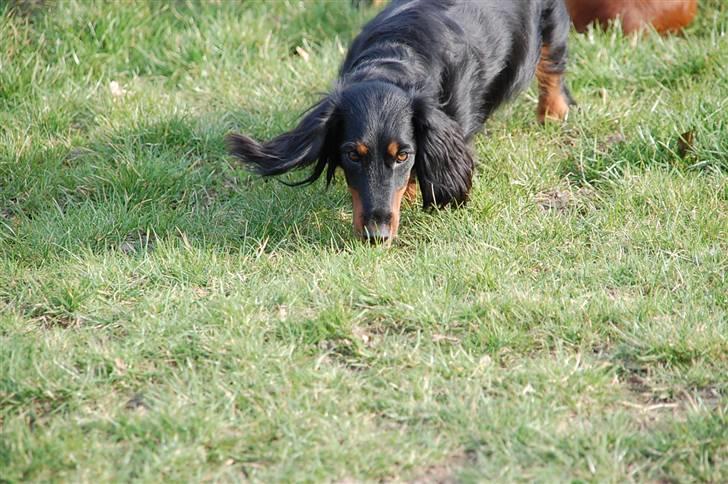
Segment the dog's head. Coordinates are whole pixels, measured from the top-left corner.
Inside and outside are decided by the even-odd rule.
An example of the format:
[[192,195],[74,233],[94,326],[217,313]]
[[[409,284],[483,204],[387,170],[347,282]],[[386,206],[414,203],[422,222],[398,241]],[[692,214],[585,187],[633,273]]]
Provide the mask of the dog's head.
[[327,183],[331,182],[338,167],[343,170],[352,196],[354,229],[359,236],[373,242],[387,241],[397,236],[401,201],[411,177],[416,176],[422,195],[424,207],[443,206],[453,202],[465,202],[470,188],[473,169],[473,159],[460,127],[437,106],[426,98],[403,90],[391,84],[371,81],[353,84],[336,90],[313,107],[293,130],[261,144],[246,136],[234,134],[227,137],[229,152],[263,176],[278,175],[292,170],[313,166],[311,175],[297,184],[311,183],[326,172]]

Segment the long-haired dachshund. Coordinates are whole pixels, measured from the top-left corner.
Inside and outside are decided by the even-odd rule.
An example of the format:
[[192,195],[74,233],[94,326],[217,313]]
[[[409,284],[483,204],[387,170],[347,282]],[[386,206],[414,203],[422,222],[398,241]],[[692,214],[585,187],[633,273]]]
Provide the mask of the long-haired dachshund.
[[535,75],[539,85],[538,120],[566,118],[571,98],[563,80],[566,64],[569,18],[562,0],[396,0],[369,22],[352,43],[332,92],[309,110],[296,128],[262,144],[246,136],[231,133],[227,138],[229,152],[263,176],[271,176],[311,166],[311,174],[298,184],[312,183],[325,173],[328,185],[339,168],[343,169],[353,201],[353,223],[356,234],[372,242],[387,241],[397,236],[402,198],[414,199],[418,182],[424,207],[466,203],[475,165],[470,143],[494,110],[528,86]]

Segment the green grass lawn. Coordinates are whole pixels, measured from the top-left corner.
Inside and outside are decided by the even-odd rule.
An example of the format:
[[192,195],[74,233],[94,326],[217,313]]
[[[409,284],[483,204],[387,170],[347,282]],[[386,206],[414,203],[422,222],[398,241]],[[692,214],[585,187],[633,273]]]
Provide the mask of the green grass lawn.
[[60,480],[77,482],[222,480],[289,481],[474,481],[726,482],[728,474],[728,2],[702,0],[699,20],[681,37],[624,37],[616,30],[572,36],[569,82],[579,105],[565,125],[541,127],[536,122],[534,88],[498,112],[475,142],[480,164],[471,203],[464,209],[425,213],[414,206],[404,207],[400,241],[389,249],[362,244],[352,237],[350,201],[342,177],[326,192],[322,184],[297,189],[252,177],[225,155],[223,135],[236,129],[264,139],[290,128],[302,111],[331,85],[347,45],[373,11],[352,9],[348,1],[184,2],[73,0],[0,0],[0,482]]

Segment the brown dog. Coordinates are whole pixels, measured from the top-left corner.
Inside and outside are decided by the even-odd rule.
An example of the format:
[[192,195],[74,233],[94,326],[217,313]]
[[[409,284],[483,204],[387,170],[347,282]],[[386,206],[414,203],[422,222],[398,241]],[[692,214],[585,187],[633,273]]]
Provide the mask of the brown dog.
[[617,18],[621,19],[623,31],[627,34],[641,30],[651,24],[660,34],[678,32],[692,21],[697,11],[697,0],[566,0],[567,9],[578,32],[584,32],[589,24],[597,22],[606,28],[609,21]]

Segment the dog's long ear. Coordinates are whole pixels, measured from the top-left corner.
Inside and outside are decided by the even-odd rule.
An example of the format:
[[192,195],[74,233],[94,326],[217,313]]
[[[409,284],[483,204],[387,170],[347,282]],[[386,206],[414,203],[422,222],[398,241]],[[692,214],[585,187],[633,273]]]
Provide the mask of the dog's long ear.
[[227,147],[230,154],[234,156],[250,167],[254,172],[264,176],[272,176],[307,167],[317,162],[310,176],[291,185],[300,185],[315,182],[329,165],[327,172],[327,182],[331,181],[338,161],[334,149],[339,145],[332,139],[338,129],[334,120],[336,116],[336,103],[333,96],[328,96],[311,108],[299,123],[297,127],[291,131],[280,135],[267,142],[260,143],[247,136],[239,134],[229,134],[226,138]]
[[415,165],[415,170],[423,199],[423,206],[427,208],[433,205],[443,206],[453,203],[466,203],[471,186],[474,167],[474,159],[459,125],[438,107],[421,98],[415,98],[413,102],[414,124],[417,146]]

